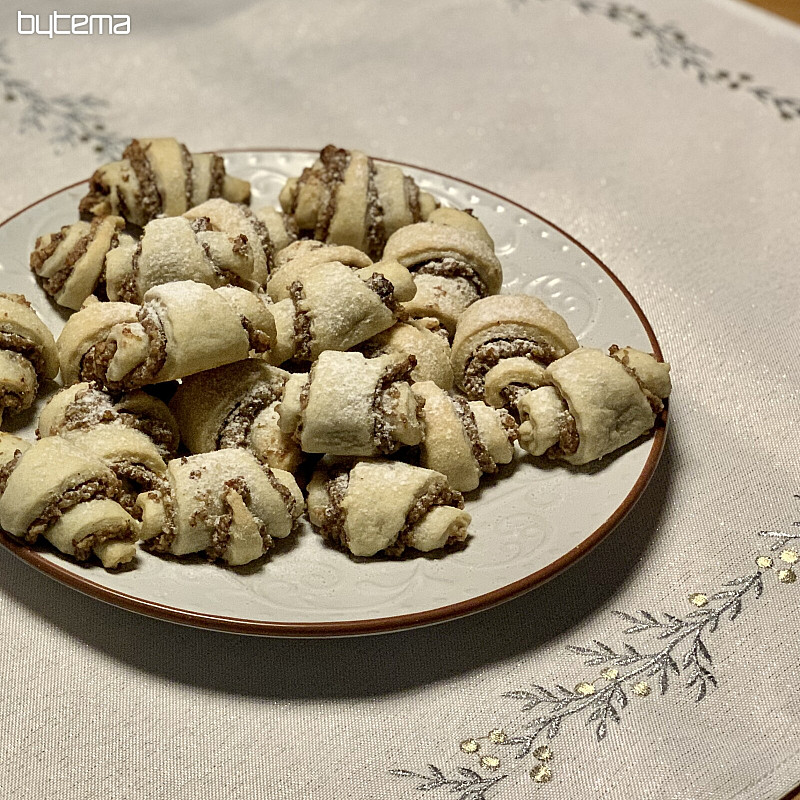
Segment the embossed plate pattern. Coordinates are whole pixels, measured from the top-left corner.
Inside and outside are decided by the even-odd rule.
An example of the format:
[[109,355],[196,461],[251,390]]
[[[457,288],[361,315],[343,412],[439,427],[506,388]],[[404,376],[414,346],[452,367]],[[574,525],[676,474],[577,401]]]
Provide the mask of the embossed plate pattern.
[[[518,451],[518,460],[467,497],[467,510],[472,514],[471,537],[465,549],[442,556],[368,560],[354,559],[326,545],[305,523],[288,542],[281,542],[268,560],[234,570],[197,561],[182,563],[141,553],[133,570],[112,574],[95,565],[77,565],[45,546],[30,549],[3,535],[0,541],[15,554],[46,574],[89,595],[133,611],[189,625],[250,634],[297,636],[326,636],[384,632],[447,620],[487,608],[539,585],[584,555],[617,524],[642,492],[659,459],[666,432],[662,430],[597,466],[575,469],[534,461]],[[605,348],[614,343],[660,352],[652,330],[632,297],[606,267],[567,234],[533,213],[489,191],[439,173],[402,165],[421,185],[447,205],[474,209],[493,237],[504,269],[504,290],[537,295],[565,317],[581,343]],[[75,220],[84,182],[53,193],[0,225],[0,289],[24,293],[57,335],[66,316],[47,300],[28,269],[28,256],[37,237]],[[277,204],[277,193],[287,177],[299,174],[314,158],[307,150],[225,151],[228,171],[252,181],[253,205]],[[17,434],[33,437],[36,411],[9,421]]]

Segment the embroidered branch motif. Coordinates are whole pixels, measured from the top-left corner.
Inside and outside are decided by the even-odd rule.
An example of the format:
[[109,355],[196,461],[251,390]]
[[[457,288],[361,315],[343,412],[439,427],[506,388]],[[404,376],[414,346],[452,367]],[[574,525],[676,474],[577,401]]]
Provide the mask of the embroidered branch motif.
[[506,777],[505,775],[485,778],[469,768],[461,767],[457,771],[461,777],[448,779],[442,771],[433,765],[428,765],[429,775],[424,775],[401,769],[390,770],[391,774],[399,777],[416,778],[424,781],[415,787],[419,791],[429,791],[442,788],[447,788],[454,793],[461,793],[458,800],[486,800],[487,792]]
[[[633,5],[603,0],[568,0],[586,16],[594,15],[627,27],[632,37],[648,41],[654,45],[654,64],[669,68],[675,66],[694,77],[701,85],[716,85],[728,90],[745,92],[778,114],[783,120],[795,120],[800,118],[800,99],[782,94],[770,87],[761,84],[749,73],[714,67],[714,56],[709,50],[691,42],[687,35],[672,23],[657,24],[649,14]],[[511,0],[513,5],[524,5],[527,0]],[[545,3],[550,0],[538,0]]]
[[[793,584],[798,579],[793,567],[800,561],[800,534],[761,530],[758,536],[771,540],[770,552],[778,555],[760,555],[755,559],[756,571],[726,582],[714,593],[694,592],[687,595],[687,601],[695,609],[683,614],[640,610],[634,613],[616,611],[616,615],[627,623],[622,632],[625,639],[616,647],[595,639],[587,646],[568,645],[568,651],[580,657],[586,667],[602,668],[599,676],[579,682],[572,689],[560,684],[550,689],[539,684],[505,693],[504,697],[523,702],[521,712],[532,712],[533,717],[518,733],[509,734],[499,727],[486,736],[466,739],[459,744],[462,754],[478,755],[481,749],[480,740],[486,740],[500,748],[513,748],[515,761],[531,756],[537,761],[527,774],[536,783],[547,783],[554,777],[549,763],[553,757],[549,744],[573,723],[579,721],[592,728],[597,742],[603,742],[611,729],[610,723],[619,724],[625,711],[636,705],[632,700],[649,697],[655,685],[663,697],[676,681],[698,702],[706,698],[710,689],[719,686],[708,638],[736,620],[747,604],[760,598],[765,590],[765,577],[774,572],[778,584]],[[394,776],[424,779],[416,790],[427,791],[443,788],[462,793],[460,800],[488,800],[488,792],[510,774],[484,778],[473,770],[463,767],[457,769],[462,778],[447,779],[438,767],[429,764],[430,777],[406,770],[390,770]],[[478,764],[494,771],[500,767],[501,759],[494,755],[481,755]],[[649,646],[642,646],[640,639],[646,639]]]
[[91,94],[44,96],[30,81],[14,76],[11,67],[13,62],[6,52],[6,41],[0,41],[0,88],[5,104],[19,103],[21,110],[19,128],[20,134],[35,131],[48,135],[57,153],[67,145],[74,147],[82,143],[91,145],[98,154],[108,158],[118,157],[126,143],[120,136],[107,130],[103,112],[108,106],[108,102]]

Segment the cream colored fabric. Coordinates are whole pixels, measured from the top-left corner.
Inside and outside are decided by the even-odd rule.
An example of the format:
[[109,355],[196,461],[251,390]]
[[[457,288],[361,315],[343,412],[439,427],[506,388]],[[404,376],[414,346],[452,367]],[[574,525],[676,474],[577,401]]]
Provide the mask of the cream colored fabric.
[[[90,0],[74,5],[38,2],[0,5],[5,72],[45,97],[92,94],[108,103],[96,110],[107,131],[120,137],[174,135],[195,150],[291,145],[316,151],[330,140],[368,153],[440,170],[494,191],[550,219],[602,259],[627,286],[651,322],[674,376],[666,451],[641,500],[604,542],[546,585],[509,603],[461,620],[387,636],[303,641],[241,637],[176,626],[119,610],[61,585],[0,548],[0,664],[5,712],[0,719],[0,795],[18,800],[109,798],[191,800],[227,798],[457,800],[450,787],[417,792],[424,779],[389,774],[395,768],[427,775],[432,763],[451,781],[462,767],[499,780],[485,799],[688,800],[777,800],[800,779],[798,588],[766,569],[762,597],[748,595],[736,620],[725,619],[707,641],[718,683],[699,704],[685,676],[672,676],[665,696],[654,679],[648,697],[633,694],[602,742],[578,715],[566,719],[551,746],[553,780],[540,787],[528,775],[538,761],[481,738],[477,755],[461,753],[460,742],[500,727],[514,735],[538,712],[504,693],[596,680],[607,665],[590,666],[567,646],[593,647],[592,640],[657,653],[663,641],[622,633],[631,624],[613,612],[688,615],[690,593],[728,591],[725,582],[756,572],[755,557],[773,554],[759,530],[798,533],[800,360],[800,292],[797,172],[800,119],[782,119],[774,99],[800,97],[800,31],[737,0],[631,0],[647,19],[640,26],[622,9],[612,18],[609,2],[471,0],[434,3],[223,3],[199,0],[190,6],[145,0],[115,5]],[[109,156],[95,154],[92,142],[51,146],[54,128],[19,130],[28,105],[23,95],[6,102],[2,91],[2,219],[51,192],[85,178]],[[130,13],[130,36],[16,36],[19,9],[25,12]],[[555,263],[544,238],[534,264],[549,275]],[[684,50],[669,29],[703,50],[683,65]],[[478,765],[483,754],[501,758],[497,772]],[[585,255],[576,244],[568,254],[578,268]],[[49,220],[43,234],[73,220]],[[326,573],[305,578],[324,588]]]

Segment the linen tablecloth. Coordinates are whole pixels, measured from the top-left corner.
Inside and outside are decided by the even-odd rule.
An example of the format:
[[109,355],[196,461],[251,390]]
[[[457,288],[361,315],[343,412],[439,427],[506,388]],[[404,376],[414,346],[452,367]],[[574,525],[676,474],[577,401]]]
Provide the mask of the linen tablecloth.
[[[732,0],[483,0],[394,3],[261,2],[176,4],[129,0],[112,11],[131,15],[129,36],[18,35],[16,5],[0,8],[0,219],[68,183],[84,178],[134,136],[174,136],[196,150],[257,146],[320,148],[329,142],[450,173],[500,193],[554,221],[602,259],[630,289],[651,321],[674,374],[668,442],[662,462],[639,504],[603,545],[550,583],[498,608],[447,624],[389,635],[337,640],[261,640],[180,627],[112,608],[64,587],[0,550],[1,665],[0,796],[19,800],[275,798],[575,798],[779,798],[800,780],[800,649],[795,562],[800,551],[800,413],[800,225],[800,29]],[[108,12],[107,3],[67,3],[59,13]],[[29,2],[20,10],[46,19],[54,4]]]

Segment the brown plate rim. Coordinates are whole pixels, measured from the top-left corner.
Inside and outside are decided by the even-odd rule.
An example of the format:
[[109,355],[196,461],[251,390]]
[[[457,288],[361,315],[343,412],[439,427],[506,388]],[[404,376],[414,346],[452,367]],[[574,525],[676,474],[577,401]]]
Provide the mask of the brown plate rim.
[[[0,543],[16,556],[39,571],[67,586],[91,597],[134,613],[192,627],[239,634],[299,638],[316,638],[388,633],[452,620],[485,610],[513,599],[543,584],[574,564],[602,542],[629,512],[644,491],[654,473],[664,449],[667,425],[655,430],[649,455],[637,480],[622,502],[606,521],[574,548],[545,567],[503,587],[466,600],[422,612],[370,619],[326,622],[286,622],[250,620],[195,612],[149,601],[99,585],[45,558],[38,552],[0,531]],[[492,190],[450,174],[405,162],[376,158],[383,162],[418,170],[460,183],[498,198],[555,229],[600,266],[620,290],[635,312],[646,332],[654,354],[661,360],[663,356],[652,327],[635,298],[608,266],[573,236],[543,216]],[[242,147],[215,151],[221,154],[237,152],[304,153],[314,158],[319,152],[303,148],[261,147],[250,148]],[[19,216],[54,196],[86,183],[83,179],[35,200],[0,223],[0,229]]]

